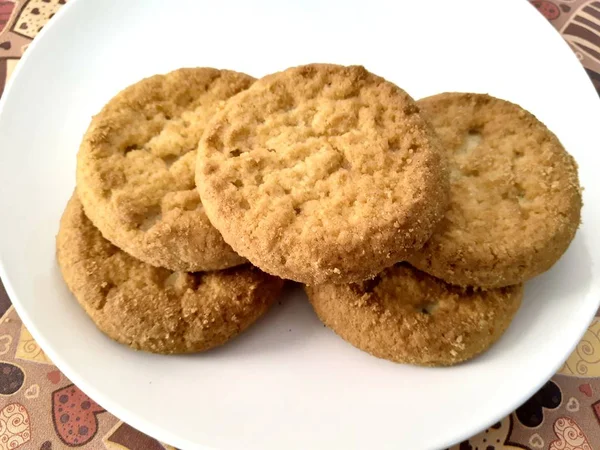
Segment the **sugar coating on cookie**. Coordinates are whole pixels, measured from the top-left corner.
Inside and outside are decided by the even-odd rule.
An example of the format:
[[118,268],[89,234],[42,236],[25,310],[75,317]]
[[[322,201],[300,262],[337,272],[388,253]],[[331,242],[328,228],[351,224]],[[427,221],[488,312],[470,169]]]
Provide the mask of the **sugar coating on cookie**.
[[397,362],[429,366],[448,366],[467,360],[488,349],[507,329],[520,305],[523,292],[522,284],[497,289],[485,290],[452,286],[412,267],[406,263],[400,263],[382,272],[376,278],[361,283],[340,285],[328,284],[306,288],[311,304],[321,321],[344,339],[356,347],[375,356]]
[[572,240],[579,225],[582,201],[575,160],[565,150],[555,135],[531,114],[519,106],[487,95],[458,93],[445,93],[417,101],[424,115],[430,120],[442,143],[449,161],[450,173],[450,207],[445,217],[431,238],[420,251],[414,253],[408,260],[417,267],[452,284],[481,286],[491,288],[519,283],[548,270],[564,253]]
[[199,273],[174,272],[139,261],[107,241],[86,216],[78,198],[75,194],[69,202],[63,215],[57,239],[57,260],[67,285],[96,326],[112,339],[136,349],[165,354],[203,351],[221,345],[238,335],[265,313],[280,293],[283,281],[248,265],[213,272]]
[[213,117],[199,144],[196,181],[207,215],[229,244],[240,254],[265,271],[310,285],[327,281],[346,282],[366,279],[405,257],[424,243],[444,213],[447,205],[447,172],[432,132],[419,115],[419,109],[409,95],[400,88],[360,67],[313,64],[289,69],[265,77],[231,100]]
[[209,119],[225,100],[250,86],[254,79],[247,75],[230,71],[207,68],[186,68],[144,79],[120,92],[94,117],[82,141],[78,155],[77,173],[78,193],[88,216],[108,240],[137,258],[152,265],[182,271],[202,271],[222,269],[240,264],[245,261],[229,247],[208,220],[195,187],[194,176],[197,144]]

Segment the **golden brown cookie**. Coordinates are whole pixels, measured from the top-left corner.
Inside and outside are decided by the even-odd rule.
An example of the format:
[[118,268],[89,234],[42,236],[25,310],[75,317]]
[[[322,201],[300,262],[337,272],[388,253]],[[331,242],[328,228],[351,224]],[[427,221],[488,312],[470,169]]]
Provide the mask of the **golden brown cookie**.
[[178,69],[177,71],[144,79],[120,92],[93,119],[80,147],[77,168],[78,194],[88,216],[106,239],[137,258],[152,265],[173,270],[193,272],[222,269],[240,264],[245,261],[229,247],[208,220],[195,187],[194,176],[197,144],[208,121],[223,101],[250,86],[253,80],[250,76],[235,72],[206,68]]
[[85,215],[80,202],[75,194],[69,202],[62,218],[57,240],[57,258],[65,281],[81,305],[100,330],[116,341],[136,349],[165,354],[204,351],[225,343],[240,333],[266,312],[281,291],[283,281],[248,265],[207,273],[183,273],[155,267],[135,259],[106,240]]
[[368,278],[407,256],[424,243],[446,210],[448,182],[446,169],[438,151],[436,140],[411,97],[398,87],[358,66],[348,67],[320,64],[290,68],[263,78],[231,100],[216,114],[207,127],[199,146],[196,181],[207,215],[229,244],[240,254],[262,269],[275,275],[309,284],[356,281]]
[[431,366],[441,366],[452,365],[471,358],[489,348],[507,329],[521,302],[523,286],[519,285],[490,290],[452,286],[404,263],[400,263],[382,272],[373,279],[361,283],[341,285],[327,284],[305,288],[315,311],[323,323],[352,345],[375,356],[397,362]]
[[450,207],[444,219],[432,237],[419,252],[414,253],[408,260],[416,267],[453,284],[480,286],[490,288],[511,285],[524,281],[549,269],[563,254],[572,240],[579,225],[582,202],[575,161],[565,150],[555,135],[531,114],[517,105],[487,95],[456,93],[446,93],[420,100],[418,104],[431,122],[440,138],[448,156],[451,182]]

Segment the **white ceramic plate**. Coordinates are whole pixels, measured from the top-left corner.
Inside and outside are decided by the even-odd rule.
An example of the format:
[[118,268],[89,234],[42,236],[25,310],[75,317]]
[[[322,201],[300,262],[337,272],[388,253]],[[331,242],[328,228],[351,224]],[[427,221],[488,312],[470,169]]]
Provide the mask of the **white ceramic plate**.
[[[521,404],[557,370],[580,339],[600,301],[600,214],[599,154],[597,150],[600,104],[586,74],[561,37],[526,1],[407,2],[370,0],[309,1],[290,4],[277,0],[194,1],[140,0],[70,1],[30,47],[12,79],[0,106],[0,247],[2,279],[24,323],[58,367],[96,401],[122,419],[150,435],[181,448],[225,449],[434,449],[448,446],[481,430]],[[100,334],[66,289],[55,261],[55,238],[60,215],[74,187],[75,155],[91,116],[117,91],[142,77],[180,67],[201,65],[240,70],[256,76],[308,62],[358,63],[398,84],[416,97],[451,90],[485,92],[520,103],[549,125],[579,162],[585,202],[582,227],[568,252],[550,272],[527,284],[524,304],[506,335],[485,355],[455,368],[429,369],[393,364],[357,351],[320,324],[300,292],[292,292],[261,323],[230,344],[204,355],[172,357],[135,353]]]

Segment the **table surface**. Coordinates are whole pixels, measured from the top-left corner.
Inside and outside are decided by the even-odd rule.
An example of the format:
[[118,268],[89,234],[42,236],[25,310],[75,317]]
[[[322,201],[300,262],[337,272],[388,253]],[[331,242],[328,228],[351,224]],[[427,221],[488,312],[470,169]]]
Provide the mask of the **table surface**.
[[[107,412],[72,384],[49,360],[19,319],[0,281],[0,449],[51,450],[72,448],[97,449],[163,450],[174,448],[146,436]],[[586,331],[585,336],[559,372],[534,396],[512,414],[478,435],[456,446],[451,450],[513,450],[517,449],[582,450],[600,449],[600,313]],[[586,0],[529,0],[564,37],[583,64],[596,88],[600,93],[600,1]],[[0,0],[0,97],[6,82],[31,41],[66,0]]]

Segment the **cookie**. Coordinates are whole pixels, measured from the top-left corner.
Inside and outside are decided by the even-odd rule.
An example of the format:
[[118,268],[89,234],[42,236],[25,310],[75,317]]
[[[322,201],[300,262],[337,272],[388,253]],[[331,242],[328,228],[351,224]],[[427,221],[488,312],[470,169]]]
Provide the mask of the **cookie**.
[[136,259],[107,241],[86,216],[78,198],[74,195],[69,202],[61,220],[57,241],[57,256],[59,265],[67,285],[83,308],[99,329],[111,338],[135,349],[166,354],[203,351],[225,343],[240,333],[266,312],[281,290],[283,281],[248,265],[208,273],[183,273],[155,267]]
[[194,176],[197,144],[208,121],[223,101],[250,86],[253,80],[250,76],[235,72],[205,68],[178,70],[144,79],[120,92],[93,119],[80,147],[77,168],[78,193],[87,215],[106,239],[135,257],[151,265],[187,272],[218,270],[246,262],[228,246],[207,218],[195,187]]
[[207,215],[229,244],[240,254],[265,271],[282,277],[309,284],[363,280],[404,258],[425,242],[446,210],[448,185],[446,168],[438,150],[438,144],[411,97],[400,88],[360,67],[314,64],[289,69],[263,78],[231,100],[211,120],[199,144],[196,181]]
[[352,345],[375,356],[397,362],[429,366],[448,366],[467,360],[488,349],[507,329],[521,302],[524,287],[519,285],[489,290],[453,286],[416,269],[405,263],[400,263],[382,272],[377,278],[360,283],[341,285],[327,284],[305,288],[311,303],[320,320]]
[[460,285],[472,285],[490,288],[512,285],[529,279],[549,269],[567,249],[579,226],[582,200],[575,161],[565,150],[555,135],[531,114],[519,106],[487,95],[458,93],[445,93],[420,100],[418,104],[431,122],[441,140],[448,157],[450,170],[450,208],[435,233],[422,249],[407,258],[414,266],[450,283]]

